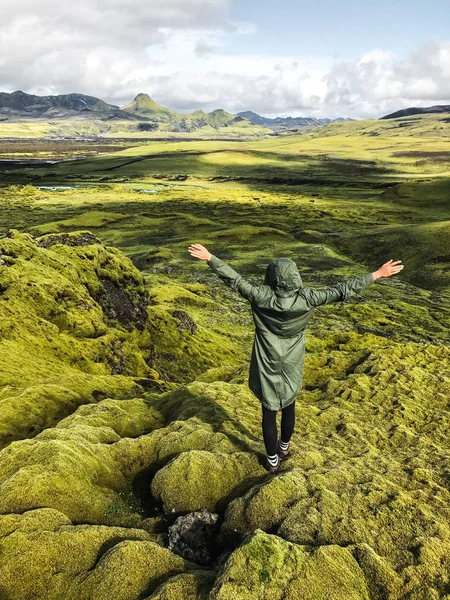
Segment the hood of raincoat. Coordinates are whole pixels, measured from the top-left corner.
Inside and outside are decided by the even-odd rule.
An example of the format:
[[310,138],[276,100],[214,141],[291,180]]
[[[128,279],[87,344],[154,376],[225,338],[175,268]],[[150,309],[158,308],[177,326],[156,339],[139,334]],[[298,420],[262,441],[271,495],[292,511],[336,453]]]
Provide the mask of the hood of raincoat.
[[297,267],[294,261],[286,258],[278,258],[270,263],[267,267],[265,277],[264,284],[270,286],[274,291],[277,296],[290,296],[295,294],[299,289],[303,287],[303,283]]

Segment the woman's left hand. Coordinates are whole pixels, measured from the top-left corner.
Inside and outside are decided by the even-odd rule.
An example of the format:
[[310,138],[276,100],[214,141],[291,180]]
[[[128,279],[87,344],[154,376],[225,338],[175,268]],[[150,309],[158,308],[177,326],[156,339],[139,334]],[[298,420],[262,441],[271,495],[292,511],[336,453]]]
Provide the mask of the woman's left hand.
[[191,244],[193,245],[189,246],[189,251],[191,255],[201,260],[208,260],[210,259],[212,255],[203,245],[199,244]]

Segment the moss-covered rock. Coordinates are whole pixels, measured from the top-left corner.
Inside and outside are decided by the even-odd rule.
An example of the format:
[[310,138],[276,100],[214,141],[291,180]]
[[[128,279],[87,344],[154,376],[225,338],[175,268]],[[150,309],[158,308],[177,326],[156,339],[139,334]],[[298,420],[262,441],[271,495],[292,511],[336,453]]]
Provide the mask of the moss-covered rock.
[[[62,512],[75,521],[126,526],[136,526],[146,514],[145,506],[152,503],[149,484],[143,495],[133,491],[133,484],[145,485],[150,472],[155,472],[176,456],[195,450],[221,454],[235,453],[238,449],[223,432],[216,432],[212,424],[203,423],[196,417],[166,422],[161,410],[165,396],[159,397],[155,394],[154,399],[105,400],[93,405],[81,406],[71,415],[59,422],[56,427],[46,429],[31,439],[12,442],[0,454],[0,512],[20,512],[38,507],[51,507]],[[251,455],[242,453],[241,459],[242,465],[233,485],[238,485],[240,476],[248,471],[247,462],[258,464]],[[220,498],[230,492],[228,481],[216,494]],[[176,495],[181,491],[172,486],[170,492]],[[197,401],[205,403],[204,397],[199,396]],[[207,389],[209,384],[201,384]]]
[[47,383],[43,383],[21,389],[6,385],[0,392],[0,449],[14,440],[32,437],[46,428],[54,426],[66,415],[76,410],[78,406],[86,404],[95,404],[99,399],[107,397],[129,398],[135,393],[139,393],[140,387],[132,378],[121,376],[114,377],[79,373],[75,373],[66,377],[50,377]]
[[221,509],[234,497],[250,486],[253,481],[264,474],[264,470],[259,464],[255,456],[244,453],[223,453],[192,450],[188,452],[183,452],[156,473],[151,486],[153,496],[163,502],[164,510],[168,512],[188,512],[203,509],[215,511]]
[[1,515],[0,520],[2,567],[0,571],[0,588],[2,597],[12,600],[22,600],[26,598],[41,600],[85,600],[91,598],[109,600],[113,598],[127,600],[142,597],[158,587],[162,581],[189,569],[189,563],[162,547],[157,537],[139,529],[135,529],[82,524],[76,526],[64,515],[52,509],[38,509],[19,514]]
[[234,597],[243,600],[264,600],[268,599],[303,600],[371,600],[364,574],[349,549],[334,545],[321,546],[313,549],[285,541],[277,536],[267,534],[257,529],[245,542],[230,555],[216,581],[210,595],[211,600],[229,600]]
[[119,437],[136,437],[164,426],[165,422],[161,413],[142,398],[136,398],[124,401],[107,399],[94,404],[82,406],[71,415],[60,421],[57,425],[58,429],[75,428],[85,425],[93,427],[108,427],[115,431]]
[[[411,549],[414,545],[417,536],[434,537],[449,547],[450,530],[445,523],[436,519],[432,510],[418,501],[415,493],[401,490],[403,486],[393,484],[389,479],[380,475],[373,475],[366,469],[365,482],[355,481],[356,477],[360,478],[364,472],[362,464],[358,467],[331,471],[322,476],[308,477],[309,496],[299,499],[292,507],[278,530],[279,535],[300,544],[330,544],[367,543],[380,555],[384,556],[394,568],[400,569],[412,564],[413,560]],[[449,494],[441,490],[441,499]],[[390,476],[394,475],[393,468]]]
[[149,596],[143,600],[207,600],[209,597],[209,593],[215,578],[215,571],[199,571],[179,574],[172,577],[162,584]]
[[275,478],[272,478],[252,487],[247,493],[236,498],[227,507],[221,532],[224,539],[237,537],[242,534],[259,529],[266,531],[272,530],[284,520],[289,513],[291,507],[303,497],[308,496],[307,480],[301,469],[294,469],[281,473]]
[[[69,246],[65,237],[52,236],[52,242],[41,245],[29,235],[11,231],[9,236],[0,240],[0,251],[7,264],[0,269],[0,350],[2,357],[0,368],[1,401],[0,410],[0,429],[3,445],[14,439],[26,437],[54,424],[81,404],[90,403],[108,396],[129,397],[140,389],[130,377],[116,377],[120,374],[157,380],[159,375],[148,363],[149,332],[145,328],[148,299],[140,272],[118,250],[95,243],[76,245],[81,236],[72,235]],[[110,314],[95,300],[109,294],[104,282],[121,290],[130,308],[130,318],[125,327],[121,320],[121,314]]]

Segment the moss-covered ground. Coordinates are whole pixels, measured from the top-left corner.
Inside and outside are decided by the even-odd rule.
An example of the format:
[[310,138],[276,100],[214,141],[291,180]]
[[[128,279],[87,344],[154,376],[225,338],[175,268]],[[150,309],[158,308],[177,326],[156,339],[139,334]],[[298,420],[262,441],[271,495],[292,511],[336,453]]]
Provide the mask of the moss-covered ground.
[[[1,173],[0,204],[0,599],[241,600],[450,600],[450,304],[450,150],[443,118],[417,119],[337,124],[304,134],[249,142],[161,142],[38,168],[11,169]],[[322,287],[376,269],[389,259],[401,259],[406,267],[395,277],[378,281],[359,296],[316,309],[308,328],[303,388],[297,397],[293,453],[275,477],[264,471],[260,403],[246,385],[254,322],[248,304],[187,252],[189,243],[201,243],[254,283],[262,283],[266,264],[281,255],[296,260],[305,286]],[[208,566],[188,562],[168,549],[168,530],[176,517],[202,508],[219,514],[218,550],[225,558]]]

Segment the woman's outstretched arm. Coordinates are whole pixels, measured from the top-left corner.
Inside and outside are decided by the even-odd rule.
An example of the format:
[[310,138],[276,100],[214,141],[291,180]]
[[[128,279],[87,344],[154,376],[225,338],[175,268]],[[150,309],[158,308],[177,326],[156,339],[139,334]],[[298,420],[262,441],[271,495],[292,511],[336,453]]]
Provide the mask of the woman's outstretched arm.
[[258,287],[251,284],[247,281],[222,260],[208,251],[205,247],[200,244],[192,244],[189,248],[190,254],[196,258],[207,261],[207,263],[218,276],[230,287],[239,293],[241,296],[250,301],[254,300],[258,292]]
[[322,290],[315,290],[308,288],[306,298],[311,307],[315,307],[333,302],[342,301],[356,294],[360,293],[377,279],[381,277],[389,277],[399,272],[403,269],[404,265],[402,265],[400,260],[394,261],[391,259],[380,267],[377,271],[349,278],[341,283],[329,287]]

